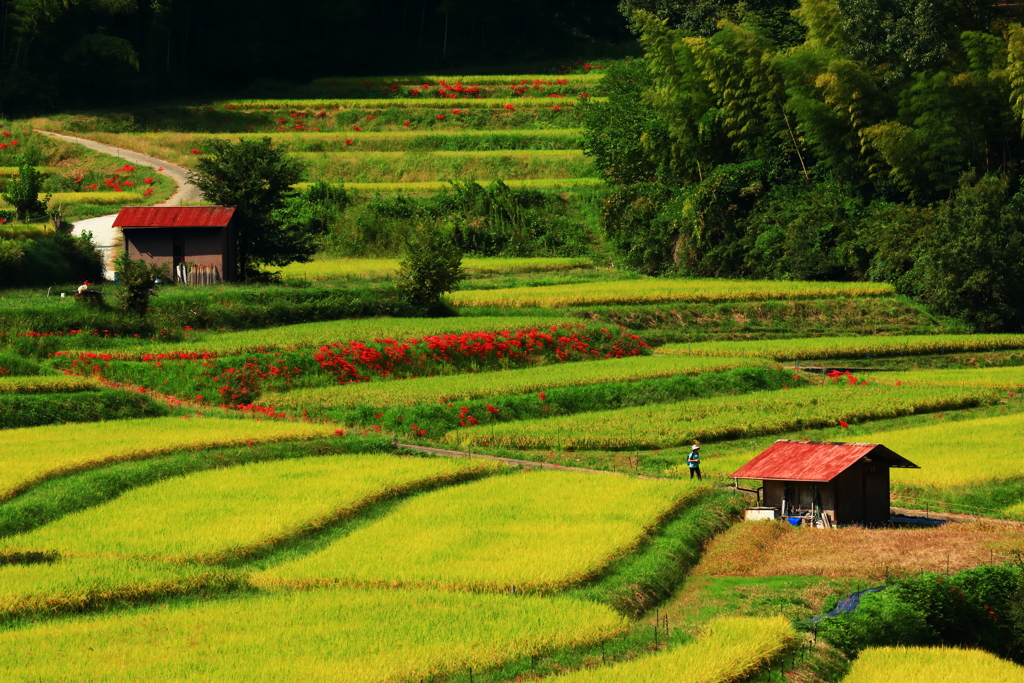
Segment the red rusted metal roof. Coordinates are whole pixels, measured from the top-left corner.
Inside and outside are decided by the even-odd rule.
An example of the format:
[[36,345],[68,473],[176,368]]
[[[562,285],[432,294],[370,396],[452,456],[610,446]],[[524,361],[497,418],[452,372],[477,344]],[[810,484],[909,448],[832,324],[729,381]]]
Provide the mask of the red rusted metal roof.
[[122,207],[112,226],[126,228],[151,227],[224,227],[228,225],[235,211],[235,207],[213,206],[203,206],[199,207]]
[[780,440],[731,475],[735,478],[819,482],[829,482],[864,457],[886,464],[891,467],[918,468],[915,464],[879,444],[827,442],[812,442]]

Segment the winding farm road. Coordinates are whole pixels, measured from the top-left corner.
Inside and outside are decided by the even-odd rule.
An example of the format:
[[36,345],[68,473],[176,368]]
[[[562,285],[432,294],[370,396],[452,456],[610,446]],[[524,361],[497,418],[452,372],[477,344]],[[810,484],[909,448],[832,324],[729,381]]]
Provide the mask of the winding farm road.
[[[37,129],[40,134],[82,145],[97,152],[121,159],[133,164],[150,167],[156,172],[169,177],[176,183],[177,190],[166,200],[153,206],[179,206],[183,203],[193,203],[201,200],[202,196],[198,188],[187,183],[187,169],[161,159],[92,140]],[[111,281],[114,276],[112,264],[116,250],[122,243],[121,231],[113,226],[117,213],[98,217],[76,221],[72,234],[78,236],[87,231],[91,232],[98,250],[104,253],[106,266],[105,277]]]

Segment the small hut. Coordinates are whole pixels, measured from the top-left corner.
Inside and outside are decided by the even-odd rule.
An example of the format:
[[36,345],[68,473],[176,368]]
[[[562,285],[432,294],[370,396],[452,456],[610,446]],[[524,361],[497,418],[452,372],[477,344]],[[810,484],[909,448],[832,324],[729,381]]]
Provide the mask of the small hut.
[[[759,479],[763,480],[761,513],[752,515],[758,517],[779,515],[793,520],[820,521],[826,527],[836,524],[885,524],[890,519],[890,468],[915,468],[919,467],[880,444],[819,442],[780,440],[731,475],[738,483],[738,479]],[[763,514],[771,510],[776,514]]]
[[202,284],[233,280],[236,275],[236,261],[234,225],[235,208],[220,206],[197,207],[123,207],[112,225],[123,230],[125,251],[133,258],[156,264],[169,264],[173,281]]

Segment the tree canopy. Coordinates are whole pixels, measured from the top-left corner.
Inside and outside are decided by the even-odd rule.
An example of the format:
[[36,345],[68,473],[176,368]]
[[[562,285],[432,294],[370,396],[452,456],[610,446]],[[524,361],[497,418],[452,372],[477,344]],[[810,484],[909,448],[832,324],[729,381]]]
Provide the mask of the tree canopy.
[[303,262],[311,260],[319,245],[318,239],[328,231],[330,213],[343,210],[348,202],[344,191],[321,183],[313,186],[306,193],[299,193],[293,187],[302,177],[302,164],[272,144],[271,138],[240,139],[237,145],[226,139],[209,139],[204,144],[204,154],[198,158],[195,171],[189,171],[189,181],[201,190],[206,201],[237,208],[235,238],[239,280],[250,280],[263,275],[262,268],[266,266],[280,267],[296,261]]
[[1024,319],[1005,278],[1022,266],[1015,213],[1024,147],[1024,27],[983,0],[801,0],[791,17],[800,25],[801,39],[791,44],[779,38],[778,25],[747,5],[725,6],[713,31],[703,33],[679,18],[701,3],[636,1],[632,20],[646,55],[607,71],[608,103],[588,105],[584,145],[614,187],[603,218],[606,232],[632,266],[648,271],[710,276],[830,279],[885,278],[934,304],[940,312],[963,316],[981,329],[1018,328]]

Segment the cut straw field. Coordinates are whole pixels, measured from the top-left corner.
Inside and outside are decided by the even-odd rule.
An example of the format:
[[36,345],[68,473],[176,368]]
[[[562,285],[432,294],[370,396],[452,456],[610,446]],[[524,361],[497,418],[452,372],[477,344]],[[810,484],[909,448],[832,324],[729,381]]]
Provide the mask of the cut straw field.
[[552,308],[598,305],[628,305],[670,302],[704,302],[759,301],[775,299],[850,298],[890,295],[893,291],[890,285],[882,283],[854,283],[758,281],[693,279],[677,280],[647,278],[640,280],[486,290],[457,291],[447,296],[450,303],[457,307],[472,307],[491,306],[509,308],[535,307]]
[[292,584],[297,585],[338,584],[373,586],[431,586],[465,590],[508,591],[549,591],[573,585],[597,574],[618,556],[631,549],[667,515],[685,505],[703,490],[674,481],[655,481],[540,470],[492,478],[420,496],[401,503],[386,518],[359,529],[317,553],[269,569],[253,579],[260,585]]
[[510,423],[484,424],[446,433],[444,442],[466,446],[480,444],[515,448],[588,449],[619,450],[636,448],[657,449],[683,445],[695,440],[709,441],[763,435],[824,426],[837,426],[842,422],[888,418],[960,407],[972,407],[997,401],[1001,392],[983,387],[879,386],[838,386],[826,385],[694,400]]
[[419,490],[462,481],[497,471],[493,463],[435,458],[405,458],[377,455],[340,455],[249,464],[173,478],[130,491],[112,501],[63,518],[31,532],[0,541],[0,555],[35,551],[70,556],[114,556],[214,563],[254,555],[357,514],[371,504]]
[[342,680],[348,683],[388,683],[444,676],[463,669],[488,667],[519,656],[599,642],[626,630],[625,620],[606,607],[572,599],[409,591],[340,590],[287,592],[274,595],[252,595],[179,607],[160,607],[34,625],[0,633],[0,668],[8,680],[52,680],[120,683],[124,681],[215,681],[226,683],[279,680],[285,671],[289,680]]
[[600,383],[643,380],[685,374],[692,375],[708,372],[717,372],[746,365],[755,365],[760,362],[734,358],[718,359],[707,357],[692,358],[673,356],[661,357],[636,356],[606,360],[541,366],[522,369],[363,383],[316,389],[302,389],[276,395],[268,394],[261,399],[262,403],[287,412],[343,408],[365,405],[380,409],[446,401],[462,401],[485,397],[496,397],[550,390],[555,387],[578,386]]
[[937,647],[886,647],[882,648],[869,648],[860,653],[843,683],[935,683],[939,681],[955,681],[959,683],[1019,683],[1024,680],[1024,668],[985,651]]
[[200,418],[190,420],[187,425],[179,418],[154,418],[142,420],[123,420],[67,425],[58,425],[7,430],[3,434],[4,445],[0,453],[0,501],[9,499],[38,482],[70,472],[87,469],[111,462],[149,457],[174,450],[195,449],[269,441],[312,438],[329,434],[331,430],[323,426],[304,423],[255,421],[246,419]]
[[1024,539],[1019,528],[990,522],[962,523],[922,528],[878,528],[846,527],[824,534],[812,528],[796,528],[782,522],[752,524],[737,524],[710,542],[693,574],[697,576],[752,577],[793,576],[815,576],[833,579],[857,579],[880,583],[893,576],[915,576],[923,571],[954,572],[1007,559],[1024,550]]
[[784,618],[717,617],[707,624],[697,641],[673,648],[667,652],[651,655],[613,666],[582,670],[557,677],[557,683],[657,683],[665,680],[674,683],[728,683],[744,679],[786,648],[797,637],[792,624]]
[[737,341],[726,341],[666,344],[658,349],[659,354],[729,356],[756,356],[784,361],[901,356],[1024,348],[1024,334],[988,334],[960,335],[913,335],[838,337]]

